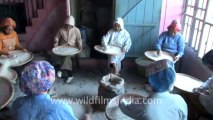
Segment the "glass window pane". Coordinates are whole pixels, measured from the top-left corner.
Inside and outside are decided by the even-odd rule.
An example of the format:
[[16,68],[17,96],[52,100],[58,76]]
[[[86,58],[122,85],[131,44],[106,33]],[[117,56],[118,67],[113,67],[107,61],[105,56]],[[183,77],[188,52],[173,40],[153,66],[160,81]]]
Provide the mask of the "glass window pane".
[[199,20],[196,20],[195,23],[195,29],[198,29],[199,23],[200,23]]
[[200,9],[198,10],[197,11],[196,18],[202,19],[203,20],[204,19],[205,11]]
[[202,11],[201,14],[201,19],[204,19],[205,11]]
[[191,47],[193,47],[194,49],[196,40],[197,35],[197,31],[198,33],[197,29],[195,29],[193,35],[192,41],[191,44],[192,42]]
[[206,21],[213,24],[213,6],[212,8],[213,4],[213,0],[210,0],[209,3],[208,7],[209,5],[206,15]]
[[196,38],[195,50],[198,50],[199,45],[200,41],[201,31],[198,31],[198,34]]
[[185,23],[188,23],[189,19],[189,17],[187,15],[185,18]]
[[188,0],[187,4],[189,5],[193,5],[191,4],[192,2],[192,0]]
[[185,16],[185,20],[184,23],[185,21],[183,31],[183,35],[186,41],[184,42],[188,43],[187,32],[188,28],[187,30],[188,26],[188,22],[189,18],[188,16]]
[[203,4],[203,0],[199,0],[198,3],[198,8],[202,8]]
[[207,0],[203,0],[203,4],[202,8],[205,9],[206,9],[207,4]]
[[203,35],[201,39],[200,40],[201,44],[200,42],[201,46],[200,49],[198,56],[201,57],[202,57],[205,52],[206,44],[206,42],[208,38],[210,26],[206,24],[204,27],[203,31],[202,32]]
[[194,9],[193,7],[187,7],[186,14],[191,15],[193,15]]
[[213,40],[211,36],[213,33],[213,27],[211,26],[209,33],[209,38],[207,39],[206,48],[205,52],[207,52],[212,49],[213,41]]
[[190,31],[190,26],[187,26],[186,37],[187,43],[189,41]]
[[188,25],[190,25],[191,27],[192,23],[192,17],[189,17]]
[[198,9],[196,14],[196,18],[200,18],[201,14],[201,10],[199,9]]
[[207,4],[207,0],[199,0],[198,3],[198,8],[202,8],[205,9]]
[[191,0],[191,5],[194,6],[195,6],[195,0]]
[[203,25],[203,22],[201,20],[199,23],[199,30],[201,30]]

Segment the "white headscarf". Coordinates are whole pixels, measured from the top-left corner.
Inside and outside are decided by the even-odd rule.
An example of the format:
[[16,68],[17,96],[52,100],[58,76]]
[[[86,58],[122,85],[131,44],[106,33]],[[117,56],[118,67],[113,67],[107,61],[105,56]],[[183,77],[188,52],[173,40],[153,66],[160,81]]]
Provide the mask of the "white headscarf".
[[66,24],[73,26],[75,25],[75,21],[73,16],[68,16],[65,21],[65,25]]
[[114,25],[116,23],[120,25],[121,29],[125,28],[124,27],[124,22],[122,18],[120,17],[119,17],[115,19],[113,23]]

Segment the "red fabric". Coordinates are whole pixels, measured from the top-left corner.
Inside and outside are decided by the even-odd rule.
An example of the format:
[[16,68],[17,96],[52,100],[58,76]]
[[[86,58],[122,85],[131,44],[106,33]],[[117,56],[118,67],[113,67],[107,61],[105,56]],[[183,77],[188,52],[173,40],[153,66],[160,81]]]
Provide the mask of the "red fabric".
[[181,25],[178,20],[173,20],[171,24],[167,27],[169,29],[167,30],[174,29],[176,31],[181,31]]

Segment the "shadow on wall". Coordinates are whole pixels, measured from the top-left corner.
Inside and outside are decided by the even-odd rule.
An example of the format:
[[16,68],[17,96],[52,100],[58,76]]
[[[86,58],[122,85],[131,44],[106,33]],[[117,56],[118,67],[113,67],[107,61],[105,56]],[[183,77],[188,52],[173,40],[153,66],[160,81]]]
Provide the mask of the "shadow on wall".
[[212,74],[210,70],[202,63],[201,58],[197,57],[196,53],[190,48],[188,47],[185,48],[185,53],[182,59],[181,68],[181,73],[184,73],[190,75],[199,79],[203,81],[207,80]]
[[35,52],[51,50],[53,47],[54,41],[54,37],[56,34],[58,30],[63,24],[66,16],[64,11],[65,5],[64,3],[60,3],[59,5],[54,8],[45,21],[33,39],[30,44],[28,48],[31,51]]

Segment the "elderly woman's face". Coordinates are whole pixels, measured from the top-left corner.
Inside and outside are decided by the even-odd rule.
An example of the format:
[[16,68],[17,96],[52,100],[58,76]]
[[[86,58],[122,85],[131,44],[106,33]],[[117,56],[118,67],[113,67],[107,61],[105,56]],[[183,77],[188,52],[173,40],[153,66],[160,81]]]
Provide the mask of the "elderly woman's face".
[[176,35],[177,31],[174,29],[170,29],[169,32],[169,34],[173,36]]
[[7,35],[11,34],[14,30],[13,26],[6,26],[3,31],[3,32]]
[[116,31],[120,31],[121,30],[121,26],[117,23],[116,22],[113,26],[113,29]]
[[69,30],[73,28],[73,26],[68,24],[65,24],[65,29]]

